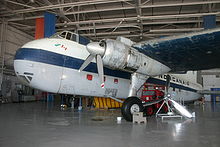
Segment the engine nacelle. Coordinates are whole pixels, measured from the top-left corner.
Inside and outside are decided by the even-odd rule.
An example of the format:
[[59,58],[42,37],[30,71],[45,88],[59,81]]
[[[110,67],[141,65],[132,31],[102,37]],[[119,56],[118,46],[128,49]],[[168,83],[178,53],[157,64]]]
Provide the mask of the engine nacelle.
[[106,48],[104,56],[102,57],[104,65],[112,69],[118,69],[126,71],[131,72],[131,73],[136,72],[147,75],[159,75],[167,72],[171,69],[166,66],[155,60],[139,52],[135,49],[119,41],[115,40],[107,39],[106,42]]
[[104,65],[105,65],[110,68],[114,69],[118,69],[125,70],[131,72],[132,72],[136,71],[139,67],[141,63],[141,61],[138,57],[139,54],[133,50],[128,46],[121,42],[116,40],[112,40],[108,39],[107,41],[106,39],[106,49],[105,53],[103,57],[103,61]]

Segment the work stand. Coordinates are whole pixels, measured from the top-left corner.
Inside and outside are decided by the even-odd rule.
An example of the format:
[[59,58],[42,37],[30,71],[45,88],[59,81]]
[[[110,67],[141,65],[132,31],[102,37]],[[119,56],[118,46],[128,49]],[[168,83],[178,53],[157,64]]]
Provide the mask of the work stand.
[[[178,118],[182,119],[182,116],[180,115],[175,114],[169,104],[169,98],[167,97],[165,98],[164,99],[164,100],[162,104],[156,113],[156,117],[161,117],[162,121],[163,121],[164,118]],[[166,113],[160,113],[164,105],[167,105],[168,109],[168,112]]]

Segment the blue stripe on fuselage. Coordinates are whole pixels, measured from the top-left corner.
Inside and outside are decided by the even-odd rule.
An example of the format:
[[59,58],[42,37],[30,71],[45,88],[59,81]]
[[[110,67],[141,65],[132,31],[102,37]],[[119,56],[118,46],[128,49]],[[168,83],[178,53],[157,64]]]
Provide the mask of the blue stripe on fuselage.
[[[68,56],[52,52],[40,49],[24,48],[20,48],[16,53],[14,60],[27,60],[32,61],[49,64],[52,65],[64,67],[78,70],[82,64],[83,64],[84,60]],[[106,68],[104,68],[104,71],[105,75],[117,77],[119,78],[130,79],[131,74],[127,72],[117,70],[113,70]],[[98,73],[97,70],[96,63],[90,63],[84,70],[88,72],[97,73]],[[153,78],[149,78],[146,82],[154,84],[163,85],[165,85],[165,81],[159,79]],[[197,90],[184,86],[172,83],[171,82],[171,87],[173,87],[181,89],[188,91],[196,92]]]
[[[77,69],[78,70],[81,66],[83,64],[84,60],[68,56],[61,54],[56,53],[40,49],[24,48],[20,48],[17,52],[15,56],[15,60],[19,59],[20,60],[26,60],[44,63],[53,65],[60,66],[73,69]],[[131,74],[127,72],[117,70],[113,70],[106,68],[104,68],[104,73],[109,76],[112,76],[120,78],[129,79],[130,79]],[[91,63],[83,70],[89,72],[98,73],[96,63]]]

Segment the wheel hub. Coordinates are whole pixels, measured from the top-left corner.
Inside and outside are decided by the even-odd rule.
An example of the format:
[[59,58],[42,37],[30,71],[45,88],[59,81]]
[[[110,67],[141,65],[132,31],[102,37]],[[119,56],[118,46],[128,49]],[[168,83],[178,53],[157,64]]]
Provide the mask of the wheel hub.
[[130,109],[131,114],[135,113],[136,112],[140,112],[140,108],[138,104],[133,104]]

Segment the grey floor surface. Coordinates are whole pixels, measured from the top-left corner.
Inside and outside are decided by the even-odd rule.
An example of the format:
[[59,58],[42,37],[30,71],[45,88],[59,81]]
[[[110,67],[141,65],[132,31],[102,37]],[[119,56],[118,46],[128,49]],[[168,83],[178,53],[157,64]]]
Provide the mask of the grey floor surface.
[[44,103],[42,102],[33,102],[31,103],[23,103],[1,104],[0,107],[0,147],[220,147],[220,102],[213,105],[211,103],[207,103],[203,106],[197,106],[191,105],[189,109],[196,112],[196,116],[195,120],[177,119],[166,120],[162,122],[162,120],[154,117],[150,117],[147,124],[133,124],[124,120],[120,123],[117,123],[116,118],[121,115],[119,110],[85,110],[79,112],[70,108],[66,110],[61,110],[58,105]]

